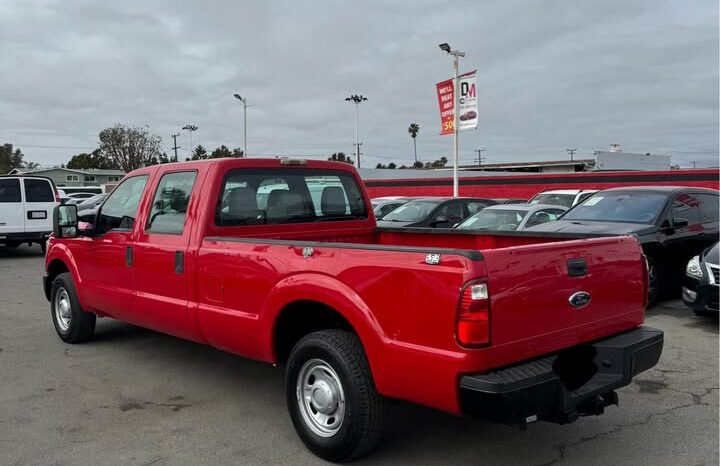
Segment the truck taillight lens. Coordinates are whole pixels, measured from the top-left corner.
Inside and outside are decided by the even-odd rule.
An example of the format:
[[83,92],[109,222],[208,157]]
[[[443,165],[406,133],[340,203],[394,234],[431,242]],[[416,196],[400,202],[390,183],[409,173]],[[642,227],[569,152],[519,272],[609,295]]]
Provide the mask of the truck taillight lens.
[[457,330],[456,338],[462,346],[482,346],[489,345],[490,341],[490,329],[489,325],[490,309],[488,289],[486,283],[482,282],[471,282],[463,287],[458,305]]

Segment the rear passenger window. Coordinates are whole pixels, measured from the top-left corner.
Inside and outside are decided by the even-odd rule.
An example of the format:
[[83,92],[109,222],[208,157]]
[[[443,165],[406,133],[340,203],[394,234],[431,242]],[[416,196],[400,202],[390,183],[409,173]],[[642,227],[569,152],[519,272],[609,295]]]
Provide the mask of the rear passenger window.
[[237,226],[342,220],[367,218],[367,213],[361,192],[352,176],[344,172],[332,172],[322,175],[317,175],[317,171],[301,169],[273,170],[233,170],[226,177],[219,198],[216,213],[216,226]]
[[703,222],[715,220],[718,220],[720,207],[719,202],[719,197],[715,195],[709,194],[697,194],[696,196],[700,202],[699,208],[700,212],[700,221]]
[[160,181],[156,191],[147,225],[147,231],[153,233],[182,234],[190,198],[196,175],[196,171],[189,171],[164,174]]
[[699,215],[699,210],[698,208],[700,203],[696,194],[680,194],[673,200],[672,209],[673,220],[678,220],[680,219],[687,220],[689,225],[693,225],[700,222]]
[[26,202],[55,202],[55,196],[49,181],[41,179],[24,179],[25,197]]
[[20,203],[21,201],[20,183],[18,179],[0,179],[0,203]]

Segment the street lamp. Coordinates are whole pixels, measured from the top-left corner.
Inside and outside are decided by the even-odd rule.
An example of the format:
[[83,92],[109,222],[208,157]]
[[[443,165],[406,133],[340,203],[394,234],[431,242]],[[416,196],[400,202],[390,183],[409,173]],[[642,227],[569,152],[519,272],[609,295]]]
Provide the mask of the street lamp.
[[454,82],[453,80],[453,96],[454,100],[453,107],[453,146],[454,150],[453,157],[453,197],[459,197],[458,167],[459,162],[458,157],[458,131],[457,127],[458,123],[458,100],[459,82],[458,78],[459,74],[459,58],[465,56],[465,53],[457,50],[452,50],[448,43],[439,44],[440,49],[453,56]]
[[358,139],[358,131],[359,109],[359,104],[369,99],[361,95],[352,95],[349,97],[345,98],[345,101],[351,102],[356,105],[356,114],[355,137],[356,157],[357,163],[357,167],[360,168],[360,146],[361,144]]
[[189,132],[190,140],[190,148],[191,154],[193,149],[192,134],[193,132],[198,130],[198,127],[194,125],[190,124],[183,126],[182,128],[183,130],[187,130]]
[[244,132],[243,139],[243,155],[247,158],[247,99],[240,96],[240,95],[235,92],[234,97],[239,100],[243,103],[243,120],[244,128],[243,134]]

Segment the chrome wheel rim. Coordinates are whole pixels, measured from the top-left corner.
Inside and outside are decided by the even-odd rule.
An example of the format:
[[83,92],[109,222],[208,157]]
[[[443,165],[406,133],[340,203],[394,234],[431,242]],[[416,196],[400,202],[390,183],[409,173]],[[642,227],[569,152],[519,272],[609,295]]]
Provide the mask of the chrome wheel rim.
[[343,387],[337,374],[330,365],[319,359],[311,359],[304,364],[298,374],[296,385],[296,394],[300,412],[304,422],[316,435],[327,438],[336,434],[342,426],[345,413],[345,397]]
[[70,326],[72,314],[71,313],[71,305],[69,295],[64,288],[60,288],[55,296],[54,307],[55,320],[59,328],[63,333],[67,332]]

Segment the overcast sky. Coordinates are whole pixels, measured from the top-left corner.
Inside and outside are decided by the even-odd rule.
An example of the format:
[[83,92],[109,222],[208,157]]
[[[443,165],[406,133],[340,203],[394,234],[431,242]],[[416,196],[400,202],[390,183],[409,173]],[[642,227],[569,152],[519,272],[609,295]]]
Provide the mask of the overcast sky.
[[360,106],[360,136],[366,167],[381,162],[412,163],[412,143],[406,128],[415,121],[421,128],[417,141],[419,159],[430,160],[452,153],[452,136],[441,137],[435,83],[451,76],[451,59],[437,47],[443,41],[465,52],[460,71],[478,69],[479,129],[460,133],[460,162],[471,163],[477,148],[486,148],[487,163],[566,158],[565,148],[577,146],[579,158],[617,142],[625,152],[672,153],[673,161],[687,167],[693,159],[703,166],[718,164],[718,0],[491,1],[230,1],[71,1],[0,0],[0,142],[14,143],[33,161],[46,165],[65,163],[71,155],[95,148],[99,130],[115,123],[146,124],[163,138],[163,145],[170,153],[172,132],[180,132],[181,157],[186,156],[191,142],[180,127],[189,123],[199,126],[192,139],[210,150],[221,144],[242,148],[242,106],[232,95],[235,91],[248,98],[248,152],[253,155],[326,156],[335,151],[353,152],[355,109],[344,98],[359,92],[370,99]]

